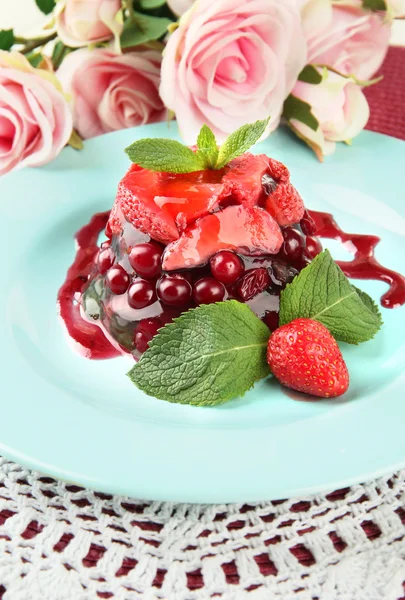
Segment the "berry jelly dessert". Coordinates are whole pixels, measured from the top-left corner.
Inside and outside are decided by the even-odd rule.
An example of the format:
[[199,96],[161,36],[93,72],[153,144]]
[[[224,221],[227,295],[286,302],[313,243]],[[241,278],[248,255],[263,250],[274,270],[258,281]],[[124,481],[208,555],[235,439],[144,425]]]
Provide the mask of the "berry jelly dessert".
[[[181,174],[152,171],[133,164],[120,182],[115,202],[105,227],[106,240],[98,247],[94,243],[97,232],[86,231],[86,235],[93,243],[87,254],[89,261],[74,290],[73,306],[67,307],[66,300],[72,290],[62,288],[60,298],[61,313],[70,333],[81,346],[85,346],[85,336],[79,337],[80,320],[87,326],[86,332],[98,330],[98,339],[86,354],[102,358],[102,352],[94,352],[94,346],[99,345],[100,331],[105,336],[103,347],[108,343],[119,353],[129,353],[138,359],[158,329],[189,308],[232,298],[245,303],[273,330],[278,326],[279,293],[322,248],[318,239],[313,237],[314,225],[297,191],[291,184],[287,168],[279,162],[264,155],[244,153],[219,170],[207,170]],[[99,215],[98,226],[106,221],[108,215]],[[75,322],[77,330],[72,332],[71,321]],[[311,244],[307,252],[307,237]]]
[[[382,305],[389,308],[405,303],[405,278],[381,266],[374,257],[374,248],[379,241],[378,237],[344,233],[329,214],[306,210],[301,197],[290,181],[289,171],[283,164],[263,154],[255,155],[246,152],[219,168],[208,168],[186,172],[161,172],[133,164],[120,182],[114,205],[110,213],[97,214],[76,236],[78,253],[58,296],[60,314],[72,339],[83,354],[90,358],[107,358],[128,353],[138,360],[159,329],[186,310],[200,305],[234,299],[246,304],[273,332],[278,326],[279,296],[286,285],[322,251],[321,237],[350,242],[355,255],[353,261],[338,263],[346,275],[358,278],[383,280],[391,285],[382,298]],[[98,246],[98,236],[104,228],[107,239]]]

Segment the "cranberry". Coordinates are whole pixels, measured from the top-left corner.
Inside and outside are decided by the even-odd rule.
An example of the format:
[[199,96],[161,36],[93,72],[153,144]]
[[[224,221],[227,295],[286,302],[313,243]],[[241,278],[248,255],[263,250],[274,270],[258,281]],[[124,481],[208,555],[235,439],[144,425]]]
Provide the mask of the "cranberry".
[[322,252],[323,248],[321,243],[319,239],[315,237],[311,236],[307,236],[306,239],[306,251],[308,255],[312,258],[315,258],[318,254]]
[[286,258],[290,260],[294,260],[300,257],[305,246],[305,239],[302,233],[292,227],[285,227],[282,233],[283,233],[284,240],[281,251]]
[[156,318],[151,318],[140,321],[134,332],[134,345],[137,351],[141,353],[145,352],[149,346],[149,343],[156,334],[157,332],[162,326],[161,322]]
[[298,273],[297,269],[281,261],[274,260],[271,267],[270,276],[272,284],[277,287],[284,288],[287,284],[291,282]]
[[112,249],[108,248],[101,249],[97,257],[97,265],[99,272],[103,275],[111,268],[114,263],[115,258]]
[[159,276],[161,272],[161,258],[163,250],[157,244],[149,243],[142,243],[132,247],[128,257],[130,264],[139,276],[147,278],[154,278]]
[[270,283],[270,277],[266,268],[261,267],[261,268],[252,269],[248,271],[241,277],[236,286],[236,291],[243,301],[247,301],[266,289]]
[[122,294],[126,292],[129,286],[130,279],[128,274],[123,267],[119,265],[115,265],[108,270],[105,278],[107,285],[114,294],[118,295]]
[[316,232],[316,226],[314,221],[307,210],[305,210],[304,215],[300,223],[301,228],[302,232],[306,235],[314,235]]
[[156,296],[154,284],[150,282],[141,278],[136,278],[130,286],[128,290],[128,303],[132,308],[137,309],[142,309],[156,301]]
[[193,290],[193,297],[196,304],[207,304],[222,301],[224,298],[226,293],[226,289],[223,284],[212,277],[205,277],[195,282]]
[[186,305],[190,302],[192,294],[192,288],[189,282],[185,278],[177,274],[175,275],[163,275],[159,280],[157,284],[157,294],[161,301],[169,305],[182,306]]
[[219,252],[210,259],[210,267],[212,275],[220,282],[226,285],[229,285],[237,281],[244,271],[244,266],[242,260],[233,252],[225,250]]
[[272,331],[276,330],[279,326],[279,313],[276,311],[267,311],[263,319],[265,323],[269,328]]

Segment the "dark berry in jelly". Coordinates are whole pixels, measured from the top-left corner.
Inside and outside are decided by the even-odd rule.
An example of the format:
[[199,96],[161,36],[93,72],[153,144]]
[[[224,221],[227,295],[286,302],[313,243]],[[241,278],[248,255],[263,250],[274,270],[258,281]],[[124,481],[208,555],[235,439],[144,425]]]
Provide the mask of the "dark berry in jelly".
[[226,289],[223,284],[212,277],[205,277],[195,282],[193,289],[193,298],[196,304],[207,304],[224,300],[226,293]]
[[239,297],[244,301],[248,301],[268,287],[270,283],[270,277],[267,269],[262,267],[253,269],[246,271],[236,284],[236,291]]
[[159,276],[161,272],[161,259],[163,250],[156,244],[150,243],[143,243],[133,246],[129,254],[128,259],[132,267],[139,276],[146,278],[155,278]]
[[297,269],[296,269],[284,262],[280,261],[274,260],[271,267],[270,272],[270,277],[272,285],[276,287],[283,288],[294,279],[294,278],[298,273]]
[[112,249],[108,247],[103,247],[105,248],[101,249],[97,257],[97,265],[99,272],[103,275],[111,268],[114,263],[115,258]]
[[106,274],[105,280],[107,285],[114,294],[119,295],[125,293],[129,287],[130,279],[128,274],[123,267],[119,265],[115,265],[108,270]]
[[304,215],[300,223],[301,228],[302,232],[306,235],[314,235],[316,232],[316,226],[315,222],[307,210],[305,210]]
[[140,321],[135,330],[134,335],[134,346],[138,352],[142,353],[146,351],[149,345],[149,343],[156,334],[162,325],[159,319],[155,318],[151,318]]
[[263,320],[272,332],[273,331],[277,329],[279,325],[279,313],[276,311],[267,311],[265,315],[263,319]]
[[212,275],[220,282],[226,285],[229,285],[237,281],[244,271],[244,265],[238,255],[230,251],[225,250],[219,252],[210,259],[210,267]]
[[318,238],[311,236],[307,236],[306,239],[306,251],[307,255],[313,258],[322,252],[323,248],[321,243]]
[[180,275],[163,275],[157,283],[157,293],[159,298],[163,303],[174,306],[185,306],[190,302],[192,294],[192,288],[190,282]]
[[305,247],[305,238],[301,232],[296,229],[292,227],[285,227],[282,232],[283,234],[284,240],[281,251],[287,259],[292,260],[299,258],[303,251]]
[[156,301],[156,296],[155,287],[154,283],[141,278],[136,278],[130,286],[128,290],[128,303],[132,308],[137,309],[141,309],[146,307]]

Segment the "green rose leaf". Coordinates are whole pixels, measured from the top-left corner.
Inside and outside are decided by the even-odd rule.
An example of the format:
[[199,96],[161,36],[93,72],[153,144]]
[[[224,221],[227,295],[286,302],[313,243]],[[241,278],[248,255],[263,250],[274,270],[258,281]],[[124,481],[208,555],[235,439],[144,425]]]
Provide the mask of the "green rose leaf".
[[246,305],[233,300],[202,306],[188,311],[161,329],[151,342],[149,349],[145,352],[137,365],[132,368],[128,375],[133,383],[148,395],[167,401],[198,406],[210,406],[220,404],[238,396],[242,396],[259,380],[266,377],[270,374],[266,359],[266,349],[270,332],[266,325]]
[[122,49],[145,43],[149,41],[156,40],[162,37],[167,31],[168,26],[172,24],[172,21],[166,18],[157,17],[140,13],[134,11],[134,20],[127,19],[124,24],[124,28],[120,40]]
[[312,113],[310,104],[290,94],[287,98],[284,103],[283,110],[283,117],[288,121],[294,119],[299,121],[305,124],[313,130],[315,131],[319,128],[319,123]]
[[56,4],[55,0],[35,0],[36,4],[41,11],[43,13],[46,15],[50,14],[53,10],[54,9]]
[[6,30],[0,30],[0,50],[4,50],[6,51],[10,50],[14,43],[15,43],[15,39],[13,29],[10,29]]
[[322,76],[316,68],[312,65],[306,65],[298,76],[298,80],[304,82],[312,84],[319,84],[322,80]]
[[314,259],[282,292],[280,298],[280,326],[301,317],[317,320],[325,325],[337,340],[353,344],[357,344],[372,339],[381,327],[382,321],[380,313],[373,301],[365,292],[359,290],[350,283],[340,268],[333,260],[327,249]]

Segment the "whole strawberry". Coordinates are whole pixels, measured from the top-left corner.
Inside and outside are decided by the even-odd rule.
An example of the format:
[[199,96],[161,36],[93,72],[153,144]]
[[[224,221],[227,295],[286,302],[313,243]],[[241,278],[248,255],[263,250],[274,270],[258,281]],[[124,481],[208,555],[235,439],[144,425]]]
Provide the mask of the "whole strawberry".
[[298,391],[322,397],[334,397],[342,395],[347,391],[349,383],[349,376],[347,368],[337,343],[326,327],[317,321],[305,318],[298,318],[276,330],[269,339],[267,354],[267,359],[271,372],[283,385]]

